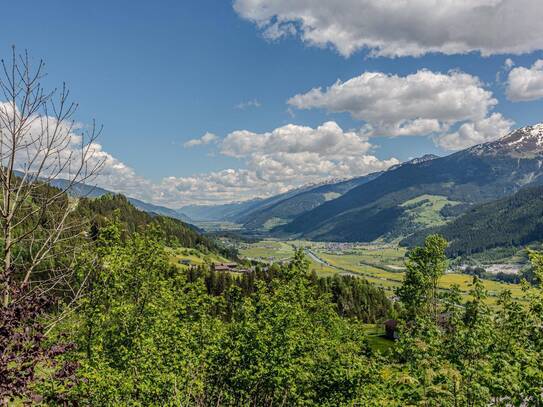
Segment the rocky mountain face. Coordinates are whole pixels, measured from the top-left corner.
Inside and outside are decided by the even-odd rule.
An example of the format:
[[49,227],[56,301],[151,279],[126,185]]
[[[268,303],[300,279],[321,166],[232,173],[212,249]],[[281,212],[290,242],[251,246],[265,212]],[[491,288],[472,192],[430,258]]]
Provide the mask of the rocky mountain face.
[[530,126],[524,127],[512,132],[504,137],[495,141],[478,145],[467,150],[470,152],[479,155],[486,155],[493,156],[506,155],[517,158],[529,159],[543,156],[543,123]]

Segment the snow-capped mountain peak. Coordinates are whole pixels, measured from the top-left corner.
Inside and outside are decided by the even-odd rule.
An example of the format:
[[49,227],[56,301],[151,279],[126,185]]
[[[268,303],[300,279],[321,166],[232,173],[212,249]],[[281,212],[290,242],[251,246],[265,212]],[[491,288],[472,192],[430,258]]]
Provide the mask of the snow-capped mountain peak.
[[532,146],[534,145],[539,147],[543,146],[543,123],[542,123],[531,126],[527,126],[517,130],[500,139],[501,143],[502,143],[514,148],[521,146]]
[[543,155],[543,122],[535,125],[526,126],[513,131],[501,138],[492,142],[482,144],[472,147],[469,151],[479,154],[505,154],[520,157],[531,157]]

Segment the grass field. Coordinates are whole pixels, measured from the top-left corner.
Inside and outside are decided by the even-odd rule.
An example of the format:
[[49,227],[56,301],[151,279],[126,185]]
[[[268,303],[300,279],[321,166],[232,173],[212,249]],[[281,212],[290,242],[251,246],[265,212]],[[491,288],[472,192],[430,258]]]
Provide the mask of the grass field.
[[255,259],[265,261],[278,261],[291,258],[294,253],[293,245],[280,241],[264,240],[253,244],[242,245],[239,250],[241,256],[251,259]]
[[310,271],[314,271],[317,275],[322,277],[331,276],[338,273],[339,272],[336,268],[330,267],[321,263],[319,263],[309,258],[310,262]]
[[[309,257],[311,269],[321,276],[332,275],[338,273],[354,273],[391,293],[402,284],[403,278],[404,262],[406,250],[400,247],[384,244],[333,245],[320,242],[294,241],[285,242],[277,241],[263,241],[245,246],[239,251],[244,257],[269,261],[278,261],[290,258],[294,252],[293,247],[306,247],[328,264],[322,264]],[[483,284],[488,293],[487,304],[495,305],[499,293],[504,290],[510,290],[515,298],[522,299],[524,294],[520,285],[510,284],[489,280],[483,280]],[[451,288],[455,283],[459,286],[462,294],[468,299],[473,277],[464,274],[454,273],[448,273],[441,278],[440,287],[445,290]]]
[[[244,245],[239,250],[242,257],[259,260],[267,262],[275,262],[291,259],[294,253],[294,248],[292,244],[286,242],[266,240],[254,244]],[[338,273],[337,269],[319,263],[313,260],[309,259],[310,263],[310,270],[315,272],[320,276],[328,276]]]
[[385,332],[383,324],[365,324],[361,327],[365,333],[368,340],[370,346],[372,350],[377,351],[383,353],[390,349],[394,346],[394,341],[387,339],[384,335]]
[[210,221],[193,221],[194,225],[208,232],[219,231],[236,231],[241,229],[242,225],[230,222]]
[[168,249],[168,252],[170,263],[182,267],[187,267],[180,264],[180,260],[189,260],[191,265],[202,265],[206,263],[218,263],[229,262],[229,260],[225,258],[215,254],[205,254],[195,249],[191,248],[178,248],[174,249]]
[[447,205],[456,205],[460,203],[455,201],[449,201],[445,196],[431,195],[422,195],[401,204],[404,207],[409,208],[407,211],[409,216],[413,219],[416,219],[417,224],[423,227],[437,226],[445,223],[445,218],[442,216],[440,211]]
[[[371,266],[367,263],[377,264],[381,262],[389,264],[393,262],[391,255],[395,251],[388,251],[388,255],[376,254],[377,260],[368,262],[368,256],[372,256],[370,252],[366,252],[361,255],[335,255],[319,252],[318,255],[330,264],[352,272],[357,273],[366,278],[373,283],[384,288],[389,289],[400,286],[403,280],[403,272],[399,271],[390,271],[390,268],[384,269],[377,266]],[[482,280],[489,297],[487,302],[491,305],[495,303],[500,292],[506,290],[510,290],[514,298],[523,298],[524,294],[519,284],[511,284],[489,280]],[[462,293],[467,296],[471,289],[472,277],[464,274],[454,273],[446,273],[440,280],[439,288],[446,289],[451,288],[454,284],[458,285]]]

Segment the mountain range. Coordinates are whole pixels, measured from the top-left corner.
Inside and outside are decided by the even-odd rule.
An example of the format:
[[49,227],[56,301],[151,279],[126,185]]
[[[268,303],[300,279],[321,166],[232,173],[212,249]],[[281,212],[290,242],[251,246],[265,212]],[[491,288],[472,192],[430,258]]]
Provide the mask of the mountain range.
[[378,172],[364,176],[350,179],[330,180],[316,184],[310,184],[264,199],[256,199],[242,202],[219,205],[192,205],[181,207],[177,212],[185,214],[196,222],[217,221],[226,221],[241,224],[245,230],[270,230],[275,226],[287,223],[299,215],[317,207],[326,201],[337,198],[349,190],[355,187],[378,177],[382,173]]
[[346,241],[371,241],[377,239],[391,240],[413,233],[430,225],[417,219],[416,210],[421,204],[440,202],[434,206],[436,213],[425,215],[434,216],[436,223],[446,223],[473,205],[498,199],[513,194],[523,187],[543,184],[543,123],[519,129],[498,140],[469,148],[447,156],[403,164],[384,173],[375,179],[352,189],[343,195],[297,217],[293,221],[275,230],[282,233],[315,240]]
[[[426,155],[392,167],[385,171],[347,180],[334,181],[319,185],[310,185],[269,198],[216,206],[194,206],[184,207],[179,210],[196,220],[230,221],[241,224],[246,231],[260,231],[279,237],[331,241],[356,241],[367,242],[377,240],[411,242],[432,231],[440,231],[454,240],[451,230],[466,230],[473,221],[467,216],[482,216],[492,212],[493,205],[507,205],[503,199],[512,199],[521,206],[528,204],[521,198],[537,193],[537,189],[526,192],[522,189],[543,185],[543,123],[521,128],[499,139],[463,150],[444,157]],[[521,208],[517,211],[527,216],[535,216],[536,210]],[[458,240],[458,246],[473,251],[466,242]],[[514,242],[530,239],[516,236]],[[532,232],[527,232],[527,236],[533,236]],[[521,190],[516,199],[514,194]]]
[[[188,205],[176,210],[128,198],[135,207],[143,211],[179,219],[189,223],[210,222],[231,222],[239,224],[248,233],[265,233],[277,237],[332,241],[400,241],[405,245],[420,243],[425,234],[439,232],[452,241],[450,250],[457,254],[478,251],[505,244],[523,244],[531,239],[539,238],[541,226],[532,218],[540,216],[543,203],[536,199],[543,191],[543,140],[543,123],[521,128],[497,140],[472,147],[444,157],[426,155],[392,167],[388,170],[350,179],[332,180],[319,184],[307,185],[269,198],[219,205]],[[110,191],[77,184],[74,194],[82,196],[102,196]],[[501,231],[502,238],[488,238],[489,228]],[[482,240],[472,236],[487,236]],[[520,222],[527,227],[519,227]]]

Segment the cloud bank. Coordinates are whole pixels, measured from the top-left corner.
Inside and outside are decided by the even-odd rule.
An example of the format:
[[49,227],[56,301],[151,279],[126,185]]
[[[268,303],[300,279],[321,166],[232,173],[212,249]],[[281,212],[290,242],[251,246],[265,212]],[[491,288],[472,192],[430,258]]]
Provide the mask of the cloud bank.
[[540,19],[543,14],[543,3],[539,0],[419,0],[388,1],[378,0],[331,0],[323,1],[301,0],[234,0],[233,8],[243,18],[255,23],[265,37],[274,40],[287,36],[299,36],[304,43],[319,47],[331,46],[346,58],[360,49],[367,49],[374,55],[387,57],[418,56],[433,52],[452,54],[479,52],[484,56],[503,53],[521,54],[543,49],[543,26]]
[[383,170],[398,163],[397,159],[380,160],[368,152],[372,147],[366,137],[356,132],[344,131],[336,122],[327,122],[315,128],[289,124],[265,133],[256,133],[246,130],[234,131],[226,136],[219,145],[220,154],[241,160],[245,168],[237,169],[228,169],[221,171],[195,175],[190,177],[170,177],[163,180],[159,186],[162,202],[205,203],[223,202],[247,199],[257,196],[270,196],[310,183],[319,182],[329,178],[362,176],[371,172]]
[[[288,104],[299,109],[309,109],[320,108],[332,113],[347,112],[354,118],[365,122],[364,132],[368,136],[424,136],[433,135],[437,145],[449,150],[455,150],[467,147],[479,142],[489,141],[506,133],[512,124],[498,113],[489,114],[498,102],[490,91],[486,89],[477,77],[458,71],[451,71],[445,74],[422,70],[408,76],[389,75],[379,72],[366,72],[345,82],[338,81],[325,89],[314,88],[305,93],[296,95],[289,100]],[[461,126],[458,131],[449,133],[450,129],[456,125]]]
[[[101,162],[101,171],[87,183],[146,201],[175,208],[191,203],[221,203],[274,195],[310,183],[319,182],[332,177],[353,177],[385,169],[399,162],[395,159],[380,160],[369,153],[371,146],[366,137],[355,132],[345,131],[334,122],[327,122],[315,128],[290,124],[265,133],[256,133],[245,130],[234,131],[221,140],[214,134],[208,132],[198,139],[190,140],[184,145],[188,148],[216,142],[219,153],[240,160],[240,168],[233,168],[185,177],[166,177],[157,183],[140,176],[130,167],[104,150],[100,144],[93,142],[89,147],[92,152],[89,163],[91,167]],[[72,155],[76,156],[81,146],[81,135],[76,132],[80,127],[72,128],[67,126],[61,130],[67,136],[58,157],[68,158]],[[9,115],[10,105],[0,103],[0,131],[3,115]],[[22,169],[28,166],[27,156],[21,153],[17,159],[18,167]],[[36,119],[28,134],[39,134],[40,121]],[[70,168],[58,176],[68,178]]]

